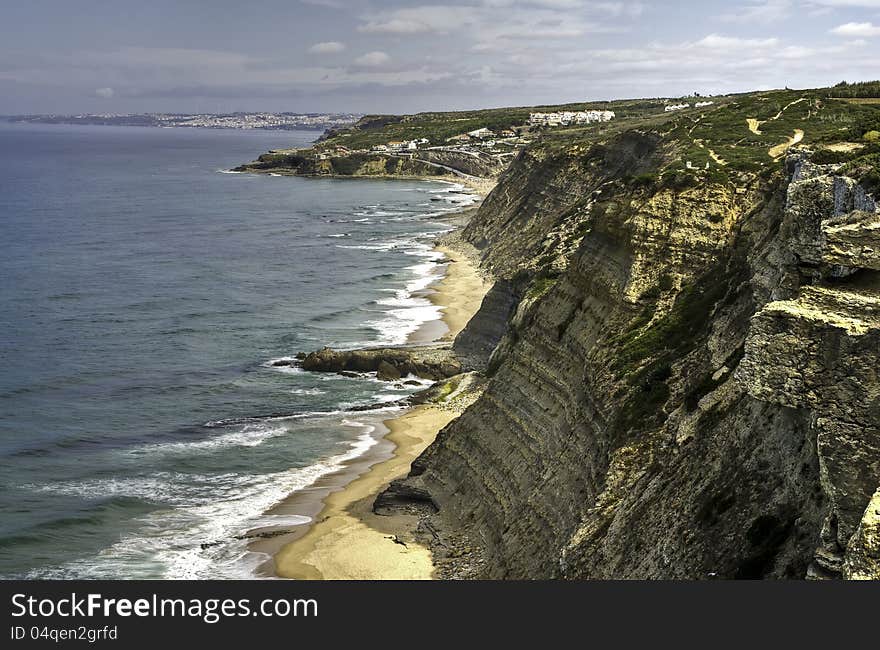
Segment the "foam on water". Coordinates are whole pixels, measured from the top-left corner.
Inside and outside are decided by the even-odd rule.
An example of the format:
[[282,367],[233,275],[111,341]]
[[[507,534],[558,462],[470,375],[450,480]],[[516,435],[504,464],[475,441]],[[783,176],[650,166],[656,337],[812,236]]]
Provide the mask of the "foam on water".
[[[73,575],[88,579],[110,578],[124,575],[129,578],[150,577],[158,570],[165,579],[242,578],[253,577],[253,570],[265,559],[246,548],[253,538],[247,532],[262,528],[290,528],[309,523],[309,517],[294,515],[273,515],[265,513],[292,493],[310,486],[317,480],[342,468],[344,464],[361,456],[378,442],[375,425],[347,418],[342,424],[360,431],[342,452],[309,466],[270,474],[232,474],[208,476],[155,476],[144,479],[102,479],[46,488],[65,493],[106,493],[147,499],[166,498],[173,507],[157,510],[139,519],[136,532],[123,535],[119,541],[99,553],[99,563],[92,558],[74,561],[61,566],[31,571],[28,578],[61,578]],[[143,567],[144,576],[137,575],[137,567]]]

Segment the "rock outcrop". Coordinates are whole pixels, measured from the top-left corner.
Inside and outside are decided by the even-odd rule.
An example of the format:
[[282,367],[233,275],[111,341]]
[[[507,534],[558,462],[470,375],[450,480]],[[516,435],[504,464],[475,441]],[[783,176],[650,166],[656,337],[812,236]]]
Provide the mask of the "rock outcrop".
[[792,249],[796,268],[813,283],[792,292],[791,298],[769,302],[754,316],[738,376],[753,397],[811,413],[810,430],[816,437],[821,486],[829,502],[811,576],[839,575],[848,543],[862,519],[865,507],[880,482],[880,280],[876,251],[880,243],[880,218],[870,197],[854,192],[852,180],[835,176],[833,166],[814,166],[802,154],[791,157],[797,167],[789,189],[782,232],[797,233]]
[[379,379],[392,381],[411,374],[425,379],[438,380],[454,376],[462,373],[462,366],[449,347],[437,346],[420,347],[360,349],[354,350],[335,350],[326,347],[318,351],[300,355],[297,363],[305,370],[315,372],[329,372],[338,373],[353,372],[357,373],[376,372]]
[[495,177],[506,168],[506,162],[497,158],[465,152],[438,150],[422,150],[416,155],[403,155],[379,153],[356,153],[345,155],[320,154],[311,149],[264,153],[255,161],[236,167],[233,171],[311,176],[333,175],[338,176],[382,176],[427,177],[455,174],[489,178]]

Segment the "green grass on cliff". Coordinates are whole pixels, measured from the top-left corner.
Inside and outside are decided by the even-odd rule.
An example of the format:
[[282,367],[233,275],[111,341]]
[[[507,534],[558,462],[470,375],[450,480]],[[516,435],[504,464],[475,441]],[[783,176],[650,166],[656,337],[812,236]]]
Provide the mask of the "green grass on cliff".
[[[451,112],[430,112],[401,116],[378,115],[367,116],[351,127],[334,132],[323,144],[328,145],[343,145],[351,149],[362,149],[389,142],[428,138],[432,146],[445,144],[448,138],[482,128],[488,128],[496,132],[506,129],[516,129],[527,124],[531,112],[575,111],[580,110],[612,110],[616,112],[619,120],[663,111],[663,100],[626,100],[610,102],[597,102],[527,107],[517,107]],[[600,125],[592,125],[584,127],[562,127],[546,131],[563,131],[575,134],[588,130],[596,130]]]
[[[626,100],[552,106],[518,107],[452,112],[431,112],[400,116],[382,115],[365,117],[353,126],[333,133],[316,147],[321,149],[343,144],[350,149],[365,149],[388,142],[427,138],[433,146],[447,143],[447,138],[484,127],[497,131],[524,126],[531,111],[614,109],[617,117],[609,123],[543,129],[525,133],[537,157],[578,154],[590,163],[590,151],[628,132],[650,133],[659,137],[664,159],[636,172],[627,181],[648,191],[658,186],[680,189],[708,182],[742,184],[742,174],[770,174],[779,170],[787,147],[800,137],[799,145],[810,147],[842,164],[861,157],[860,175],[871,188],[880,182],[873,146],[880,137],[880,102],[880,82],[844,84],[824,89],[767,91],[710,98],[713,105],[666,114],[664,107],[669,100],[657,99]],[[296,156],[313,158],[310,152],[287,152],[277,155],[279,164],[293,168]],[[357,162],[333,159],[333,169],[343,174]],[[684,98],[691,103],[706,98]]]
[[[799,132],[804,133],[798,145],[821,151],[847,146],[853,148],[837,157],[837,162],[845,162],[868,153],[868,149],[860,153],[859,147],[870,146],[875,142],[873,132],[880,132],[880,103],[856,103],[848,99],[832,97],[831,89],[783,90],[753,93],[717,98],[712,106],[670,114],[642,109],[600,126],[547,131],[534,146],[545,149],[549,153],[588,149],[628,130],[657,133],[666,152],[666,162],[654,171],[640,174],[628,180],[636,187],[650,187],[657,184],[681,188],[706,182],[740,182],[739,174],[769,173],[779,169],[785,147]],[[749,128],[750,119],[758,123],[755,131]],[[876,82],[863,85],[870,89],[880,84]],[[874,92],[862,89],[853,92]]]

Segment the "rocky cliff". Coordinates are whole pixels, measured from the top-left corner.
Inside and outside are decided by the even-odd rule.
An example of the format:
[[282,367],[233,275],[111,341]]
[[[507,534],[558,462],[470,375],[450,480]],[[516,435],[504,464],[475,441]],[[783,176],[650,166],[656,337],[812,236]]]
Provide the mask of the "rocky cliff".
[[313,149],[263,153],[256,161],[236,167],[233,171],[264,173],[275,173],[308,176],[332,175],[337,176],[384,176],[423,177],[442,176],[452,174],[490,178],[499,174],[506,165],[496,158],[467,152],[423,150],[415,154],[354,153],[343,155],[320,153]]
[[[670,166],[681,154],[681,140],[660,129],[626,129],[601,141],[532,148],[520,154],[464,233],[500,281],[474,321],[475,340],[465,331],[455,345],[487,361],[488,385],[482,396],[440,434],[396,489],[429,496],[439,512],[431,517],[431,531],[442,530],[459,544],[438,543],[435,550],[443,577],[540,578],[730,578],[879,577],[877,489],[880,485],[880,217],[873,196],[835,164],[813,164],[811,150],[792,151],[786,161],[765,161],[744,172],[704,170],[684,176]],[[484,334],[501,320],[500,341]]]

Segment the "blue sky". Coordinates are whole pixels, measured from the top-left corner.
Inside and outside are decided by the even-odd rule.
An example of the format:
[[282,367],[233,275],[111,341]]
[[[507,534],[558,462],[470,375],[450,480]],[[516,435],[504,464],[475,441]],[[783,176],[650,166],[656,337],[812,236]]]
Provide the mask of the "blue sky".
[[613,98],[678,95],[696,91],[705,94],[787,86],[806,87],[880,77],[880,0],[742,0],[722,1],[464,0],[430,3],[363,0],[173,0],[31,0],[0,3],[0,113],[31,113],[260,110],[394,112],[547,103]]

